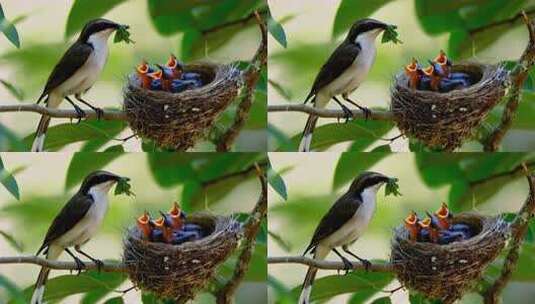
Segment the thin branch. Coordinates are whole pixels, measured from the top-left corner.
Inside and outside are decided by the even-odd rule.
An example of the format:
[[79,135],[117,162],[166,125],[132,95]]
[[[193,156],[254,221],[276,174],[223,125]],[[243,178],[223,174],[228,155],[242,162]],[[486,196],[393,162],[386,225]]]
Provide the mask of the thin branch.
[[262,70],[267,64],[267,29],[266,24],[258,12],[255,12],[255,16],[261,32],[261,42],[252,60],[249,68],[245,71],[243,75],[245,83],[244,96],[239,104],[233,124],[227,131],[216,140],[216,150],[219,152],[225,152],[230,150],[231,146],[239,134],[249,116],[249,113],[252,106],[253,96]]
[[[248,23],[250,21],[256,18],[255,13],[256,12],[252,12],[252,13],[242,18],[235,20],[219,24],[213,27],[203,30],[202,33],[204,35],[211,33],[216,32],[223,29],[237,25],[244,25]],[[267,16],[269,12],[267,8],[266,8],[259,11],[257,12],[262,16]]]
[[[52,269],[63,270],[77,270],[77,264],[74,262],[69,262],[52,260],[48,260],[44,258],[31,255],[31,256],[0,257],[0,264],[32,264],[36,265],[45,266]],[[127,270],[126,266],[122,263],[118,262],[104,262],[103,266],[101,267],[101,271],[108,272],[126,272]],[[82,269],[85,270],[97,270],[97,265],[93,262],[87,261]]]
[[[334,270],[345,270],[345,266],[343,262],[339,261],[333,261],[317,260],[303,256],[287,256],[285,257],[268,257],[267,261],[269,265],[270,264],[301,264],[307,266],[313,266],[319,269]],[[369,271],[374,272],[393,272],[394,270],[393,266],[389,263],[385,264],[373,264],[369,267]],[[359,262],[354,262],[352,269],[355,270],[363,270],[366,268]]]
[[[487,24],[480,27],[469,30],[469,35],[474,35],[487,30],[491,29],[495,27],[498,27],[506,25],[513,25],[519,21],[523,18],[523,12],[521,12],[510,18],[503,20]],[[534,14],[535,14],[535,9],[531,9],[525,12],[528,16]]]
[[[49,108],[35,104],[17,104],[13,105],[0,105],[0,112],[31,112],[44,115],[45,114],[51,117],[56,118],[64,118],[77,119],[78,115],[75,110],[69,110],[55,109]],[[126,115],[124,111],[118,110],[112,110],[108,109],[104,111],[102,119],[109,120],[126,120]],[[96,111],[89,109],[84,109],[85,115],[83,118],[90,119],[97,119]]]
[[[345,113],[341,110],[320,109],[305,105],[306,104],[288,104],[284,105],[268,105],[268,112],[300,112],[317,115],[317,116],[327,118],[345,118]],[[378,110],[371,110],[371,114],[367,119],[376,120],[393,120],[393,116],[392,112],[388,111]],[[360,110],[350,110],[353,114],[353,118],[358,118],[365,119],[364,113]]]
[[253,172],[257,171],[257,167],[265,168],[268,164],[266,160],[265,162],[257,163],[251,166],[240,171],[234,172],[203,182],[202,185],[204,187],[215,184],[227,179],[242,176],[246,176]]
[[502,172],[492,175],[486,177],[475,181],[470,182],[471,187],[480,185],[490,181],[498,178],[509,177],[513,178],[518,177],[525,175],[525,168],[527,168],[531,170],[535,168],[535,162],[529,162],[531,163],[521,164],[509,171]]
[[244,238],[241,252],[237,261],[232,278],[222,287],[216,292],[216,304],[228,304],[233,303],[234,294],[244,277],[249,267],[256,243],[256,237],[262,222],[266,218],[267,208],[267,183],[265,173],[259,166],[256,166],[261,186],[261,194],[252,212],[248,221],[244,226]]
[[530,194],[513,223],[511,224],[512,238],[509,244],[510,248],[504,262],[504,265],[498,278],[483,294],[484,302],[486,304],[494,304],[499,303],[499,298],[501,293],[509,281],[517,265],[519,255],[519,251],[527,232],[529,223],[535,214],[535,175],[531,174],[527,178],[530,190]]
[[523,85],[529,74],[529,71],[535,63],[535,24],[532,19],[531,21],[525,12],[521,13],[528,29],[529,35],[529,42],[517,65],[510,74],[511,84],[508,95],[506,98],[506,105],[501,120],[500,124],[490,135],[484,142],[484,150],[492,152],[497,151],[501,142],[512,125],[521,99]]

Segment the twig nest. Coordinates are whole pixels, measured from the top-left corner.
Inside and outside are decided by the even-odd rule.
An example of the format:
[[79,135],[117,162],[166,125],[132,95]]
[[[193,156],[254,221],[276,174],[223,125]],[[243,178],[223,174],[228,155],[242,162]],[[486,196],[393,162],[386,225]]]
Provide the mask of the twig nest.
[[241,235],[241,224],[231,217],[215,216],[203,213],[189,215],[186,220],[186,224],[196,224],[202,227],[205,237],[199,240],[184,243],[177,245],[145,241],[142,237],[142,233],[137,227],[133,227],[128,230],[124,241],[124,247],[123,260],[127,268],[130,278],[137,287],[150,291],[162,298],[174,299],[179,304],[194,298],[195,294],[201,289],[213,278],[217,267],[227,259],[236,248]]
[[395,78],[394,84],[391,90],[391,109],[398,127],[403,134],[410,135],[418,139],[431,148],[451,151],[461,146],[464,141],[472,135],[472,130],[478,126],[492,108],[498,103],[505,93],[508,80],[508,74],[504,67],[499,65],[487,65],[475,63],[455,64],[451,68],[451,72],[461,72],[469,75],[472,85],[462,89],[453,90],[445,93],[413,89],[408,86],[408,77],[403,73],[398,74]]
[[142,88],[137,75],[133,74],[128,77],[128,82],[124,89],[124,102],[123,106],[130,126],[136,134],[154,140],[160,147],[183,151],[194,146],[197,140],[203,137],[214,123],[219,114],[225,110],[236,97],[242,82],[240,70],[231,65],[220,65],[208,63],[197,63],[184,66],[184,72],[191,72],[200,74],[203,85],[202,87],[184,91],[179,93],[174,93],[163,91],[155,91]]
[[409,239],[409,233],[402,225],[395,229],[392,243],[391,260],[398,278],[403,285],[411,289],[416,290],[430,298],[439,299],[446,303],[452,303],[463,295],[481,275],[486,266],[496,258],[504,247],[509,234],[509,225],[500,217],[487,217],[472,213],[461,213],[452,218],[452,223],[457,224],[461,223],[470,226],[475,235],[469,239],[444,245],[424,242],[414,242]]

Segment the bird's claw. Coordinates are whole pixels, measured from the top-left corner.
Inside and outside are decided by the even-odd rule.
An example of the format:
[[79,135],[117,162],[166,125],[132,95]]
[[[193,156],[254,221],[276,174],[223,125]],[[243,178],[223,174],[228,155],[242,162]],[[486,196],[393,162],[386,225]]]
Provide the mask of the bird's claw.
[[79,258],[75,258],[76,268],[76,269],[78,272],[77,276],[78,274],[79,276],[81,272],[83,268],[84,269],[86,268],[85,263],[82,262]]
[[79,124],[81,122],[82,118],[86,117],[85,116],[85,113],[80,107],[76,106],[74,108],[76,112],[76,118],[78,119],[77,124]]
[[365,120],[368,120],[371,116],[372,113],[370,109],[365,107],[362,108],[362,109],[364,116]]
[[352,111],[347,108],[343,108],[344,113],[345,123],[348,123],[351,119],[353,116],[353,115]]
[[370,261],[364,259],[362,260],[361,261],[361,262],[363,265],[366,272],[368,272],[370,269],[372,265]]
[[97,120],[98,120],[102,119],[104,115],[104,111],[100,108],[94,108],[95,113],[96,111],[96,116]]
[[344,265],[344,269],[345,273],[346,276],[350,271],[351,270],[352,270],[354,266],[353,265],[349,260],[345,259],[343,261]]

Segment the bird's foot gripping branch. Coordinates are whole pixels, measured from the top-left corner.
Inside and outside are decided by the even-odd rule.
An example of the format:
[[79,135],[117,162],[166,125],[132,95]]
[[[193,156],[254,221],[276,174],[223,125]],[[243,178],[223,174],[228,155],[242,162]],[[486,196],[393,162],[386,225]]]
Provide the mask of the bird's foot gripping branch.
[[[529,186],[529,194],[525,202],[512,222],[508,223],[501,216],[491,217],[475,213],[466,213],[452,214],[445,204],[425,220],[420,220],[415,212],[406,218],[404,224],[396,228],[392,240],[391,262],[381,264],[375,263],[368,268],[360,263],[351,263],[351,270],[367,270],[373,272],[394,272],[404,288],[419,292],[432,299],[441,299],[443,303],[453,303],[473,288],[476,283],[482,280],[482,273],[491,262],[497,263],[496,257],[505,249],[505,258],[500,273],[494,282],[485,281],[484,289],[478,291],[486,304],[499,304],[500,295],[510,280],[518,262],[520,248],[528,230],[528,226],[535,216],[535,174],[528,174],[526,178]],[[346,263],[339,261],[328,261],[300,256],[288,256],[286,257],[268,257],[268,264],[299,264],[317,269],[338,270],[347,270]],[[436,239],[432,236],[435,229]]]

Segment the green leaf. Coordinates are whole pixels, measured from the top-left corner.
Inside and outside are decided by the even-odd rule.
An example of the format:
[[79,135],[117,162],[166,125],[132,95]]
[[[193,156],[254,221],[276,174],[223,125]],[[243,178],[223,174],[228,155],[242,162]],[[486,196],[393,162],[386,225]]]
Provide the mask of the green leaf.
[[[379,139],[385,130],[390,130],[393,126],[393,122],[383,121],[368,121],[359,120],[346,123],[334,123],[328,124],[315,128],[311,146],[311,149],[316,150],[324,150],[336,144],[349,141],[361,142],[360,146],[365,146]],[[298,145],[301,139],[301,133],[300,133],[292,137],[293,151],[297,150]]]
[[270,12],[269,14],[267,24],[268,30],[269,32],[272,36],[279,44],[285,48],[287,47],[287,40],[286,35],[284,29],[281,24],[276,21],[272,16]]
[[[44,298],[46,302],[60,301],[68,296],[76,294],[100,291],[108,293],[113,291],[126,279],[126,275],[122,273],[109,273],[103,272],[99,273],[95,271],[89,271],[78,275],[64,275],[52,278],[47,281]],[[33,284],[23,291],[27,301],[31,298],[34,286]]]
[[25,100],[24,99],[24,92],[18,87],[7,81],[0,79],[0,83],[19,101]]
[[368,17],[380,8],[393,0],[358,1],[350,0],[342,0],[338,7],[334,23],[332,37],[336,38],[343,33],[348,31],[354,22],[360,19]]
[[0,182],[5,188],[9,192],[18,200],[20,200],[20,196],[19,189],[18,185],[13,175],[5,169],[1,156],[0,159]]
[[169,188],[188,181],[198,180],[197,174],[194,170],[192,164],[196,157],[192,154],[188,153],[172,153],[163,152],[159,153],[148,153],[147,155],[151,172],[157,183],[164,188]]
[[284,181],[280,175],[280,174],[275,171],[272,167],[271,162],[269,162],[269,166],[267,171],[267,175],[268,181],[272,188],[285,200],[288,198],[287,189]]
[[334,175],[333,182],[333,190],[336,190],[355,178],[359,174],[371,167],[387,156],[392,155],[389,153],[342,153],[337,163]]
[[0,289],[3,289],[2,288],[6,290],[11,299],[10,303],[15,304],[22,304],[27,303],[22,292],[17,286],[16,284],[12,282],[6,277],[1,274],[0,275]]
[[24,247],[22,243],[17,240],[10,234],[2,230],[0,230],[0,236],[1,236],[18,252],[22,252],[24,251]]
[[[345,276],[337,275],[332,275],[320,278],[315,280],[311,296],[311,301],[319,301],[331,298],[338,295],[350,293],[359,293],[364,292],[369,293],[372,289],[375,293],[385,286],[394,279],[394,275],[390,273],[368,273],[364,271],[354,271]],[[301,291],[301,284],[292,290],[292,293],[296,299]]]
[[26,149],[21,139],[11,130],[5,126],[1,123],[0,124],[0,151],[7,151],[16,152],[25,151]]
[[124,302],[123,298],[119,296],[117,297],[111,298],[107,300],[107,301],[103,303],[105,304],[123,304]]
[[12,44],[18,48],[20,48],[20,41],[18,33],[13,23],[7,20],[7,17],[6,19],[1,3],[0,5],[0,31],[3,32],[6,37]]
[[378,298],[374,300],[371,304],[390,304],[392,303],[390,297],[380,297],[382,298]]
[[104,15],[109,11],[118,5],[126,1],[127,0],[108,0],[104,1],[82,0],[75,0],[71,8],[67,21],[65,33],[65,37],[67,38],[71,36],[75,33],[81,30],[85,24],[89,21],[100,17]]
[[[45,149],[51,151],[56,151],[71,143],[99,139],[103,141],[107,140],[108,141],[114,138],[114,136],[126,128],[127,124],[123,121],[93,120],[88,121],[83,121],[79,124],[67,123],[53,126],[48,129],[45,144]],[[23,140],[29,151],[35,135],[33,133],[25,137]]]
[[98,170],[104,167],[123,154],[122,152],[113,152],[99,153],[97,158],[94,153],[79,153],[74,154],[71,160],[67,171],[67,175],[65,185],[65,189],[68,190],[78,184],[90,173],[96,170]]
[[385,31],[384,31],[382,36],[381,43],[387,43],[391,41],[395,44],[402,44],[403,42],[398,38],[399,34],[396,30],[397,26],[393,25],[389,25]]

